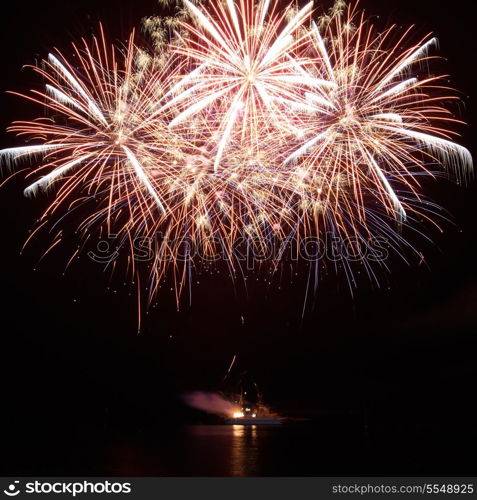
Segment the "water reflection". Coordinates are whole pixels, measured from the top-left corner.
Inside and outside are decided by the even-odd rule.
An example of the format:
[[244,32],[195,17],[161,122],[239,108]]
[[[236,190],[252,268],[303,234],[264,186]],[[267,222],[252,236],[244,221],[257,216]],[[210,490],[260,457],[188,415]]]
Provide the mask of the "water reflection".
[[[363,440],[362,428],[354,428],[339,422],[334,425],[313,424],[273,426],[209,425],[197,425],[159,429],[154,433],[138,433],[134,435],[118,435],[104,447],[104,455],[95,454],[88,455],[99,462],[90,464],[111,475],[138,476],[201,476],[224,477],[333,475],[338,470],[346,470],[347,475],[352,475],[356,469],[356,464],[362,464],[362,472],[367,473],[369,466],[369,457],[375,456],[367,441]],[[372,462],[376,467],[380,464]]]
[[256,425],[249,426],[237,425],[233,425],[232,430],[231,463],[232,474],[235,476],[248,476],[256,474],[259,450],[258,443],[258,433]]

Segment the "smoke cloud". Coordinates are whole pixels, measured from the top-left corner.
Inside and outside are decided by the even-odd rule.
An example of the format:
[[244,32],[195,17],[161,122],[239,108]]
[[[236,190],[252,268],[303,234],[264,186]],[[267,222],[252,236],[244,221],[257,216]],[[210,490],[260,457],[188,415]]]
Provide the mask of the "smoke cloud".
[[205,392],[193,392],[182,395],[185,403],[192,407],[203,411],[221,416],[231,416],[236,411],[236,407],[233,403],[217,393]]

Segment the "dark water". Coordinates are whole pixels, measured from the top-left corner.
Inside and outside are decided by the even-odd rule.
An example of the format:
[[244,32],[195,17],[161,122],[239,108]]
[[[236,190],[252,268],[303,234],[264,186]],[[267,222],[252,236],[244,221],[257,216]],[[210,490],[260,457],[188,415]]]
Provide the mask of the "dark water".
[[137,437],[135,441],[119,441],[110,448],[110,473],[123,475],[186,476],[296,476],[411,475],[443,474],[453,472],[462,474],[467,469],[474,467],[474,461],[469,459],[475,436],[457,436],[448,430],[445,438],[440,428],[400,428],[396,425],[371,432],[353,422],[341,421],[338,426],[326,421],[306,424],[295,424],[278,427],[259,426],[195,425],[169,430],[165,429],[154,438],[147,434]]
[[[174,429],[164,433],[159,433],[154,440],[148,435],[140,437],[133,443],[126,441],[117,443],[113,448],[111,458],[112,473],[126,475],[207,476],[308,476],[327,475],[334,469],[343,468],[350,460],[354,462],[365,445],[363,440],[364,436],[356,436],[346,444],[346,450],[343,449],[344,441],[340,439],[341,443],[328,435],[326,429],[311,425],[257,426],[223,425],[193,425]],[[343,435],[349,434],[344,428]]]
[[432,424],[400,425],[397,421],[381,426],[368,426],[360,420],[334,418],[288,424],[281,426],[175,425],[162,423],[152,428],[123,430],[76,428],[52,432],[36,432],[29,437],[25,434],[12,434],[11,446],[2,449],[2,455],[6,460],[1,471],[3,475],[64,476],[229,476],[330,476],[423,475],[471,475],[475,466],[474,453],[476,442],[476,435],[454,425],[447,427]]

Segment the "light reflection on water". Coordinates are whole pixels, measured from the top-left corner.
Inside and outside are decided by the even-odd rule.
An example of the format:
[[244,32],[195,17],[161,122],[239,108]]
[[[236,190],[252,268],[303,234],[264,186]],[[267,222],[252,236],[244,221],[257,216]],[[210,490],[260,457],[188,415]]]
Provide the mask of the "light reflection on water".
[[233,442],[231,448],[231,471],[233,476],[247,476],[253,474],[257,467],[258,448],[257,437],[258,434],[256,425],[251,426],[233,425],[232,428]]
[[109,448],[107,462],[111,468],[111,474],[130,476],[205,476],[226,477],[327,475],[339,467],[343,468],[347,462],[361,463],[358,457],[362,457],[363,449],[362,432],[348,432],[346,425],[332,430],[328,426],[314,425],[284,425],[280,426],[202,425],[194,425],[179,427],[158,427],[157,433],[146,432],[135,437],[126,435],[119,439]]
[[266,429],[260,429],[255,425],[251,426],[235,425],[199,425],[188,427],[188,434],[190,439],[187,446],[189,450],[194,450],[191,457],[203,456],[205,461],[199,466],[206,474],[215,471],[216,475],[237,476],[251,476],[259,474],[259,460],[262,454],[263,439],[267,433]]

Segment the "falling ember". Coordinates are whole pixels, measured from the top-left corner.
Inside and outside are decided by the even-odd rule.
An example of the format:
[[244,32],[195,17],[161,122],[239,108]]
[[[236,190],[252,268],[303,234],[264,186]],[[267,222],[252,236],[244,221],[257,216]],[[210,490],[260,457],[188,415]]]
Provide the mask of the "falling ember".
[[72,210],[83,210],[78,232],[87,239],[96,234],[115,234],[131,254],[129,262],[135,262],[135,239],[166,235],[151,251],[148,293],[150,303],[170,270],[178,303],[194,263],[194,257],[179,259],[185,239],[207,256],[222,253],[233,275],[239,265],[232,250],[242,240],[252,241],[260,253],[278,246],[280,257],[286,245],[331,231],[336,236],[365,242],[384,235],[396,248],[408,245],[399,231],[419,219],[432,219],[421,185],[422,176],[451,175],[461,183],[470,177],[473,167],[470,152],[455,142],[458,121],[444,104],[456,98],[440,77],[424,73],[432,63],[438,40],[428,35],[416,44],[408,29],[400,35],[394,26],[380,32],[355,6],[333,8],[328,16],[317,18],[312,1],[295,10],[291,4],[283,10],[275,0],[252,0],[194,3],[184,0],[183,17],[174,20],[175,31],[158,27],[150,33],[157,45],[148,52],[138,46],[133,32],[124,47],[110,46],[101,26],[98,38],[73,44],[71,51],[51,52],[40,65],[32,68],[45,84],[42,89],[16,95],[43,109],[36,120],[14,122],[8,129],[22,139],[17,146],[0,151],[1,166],[11,169],[28,160],[32,166],[24,193],[31,197],[50,190],[55,196],[40,221],[59,220]]

